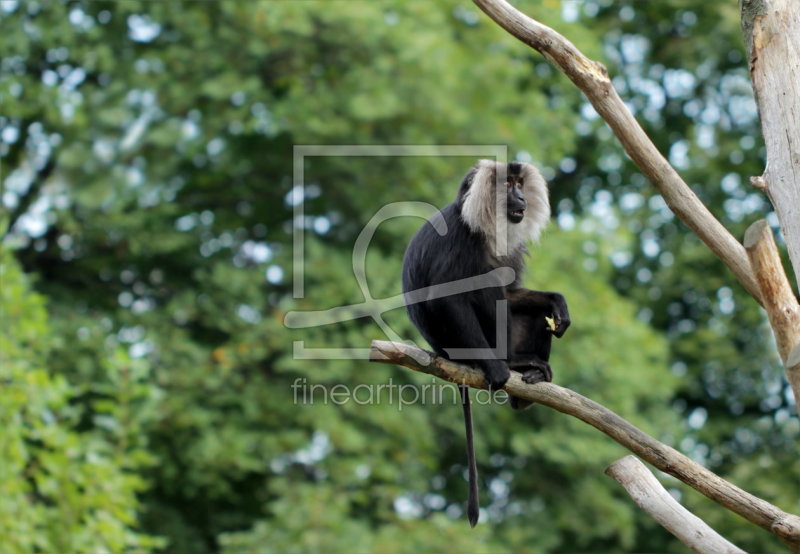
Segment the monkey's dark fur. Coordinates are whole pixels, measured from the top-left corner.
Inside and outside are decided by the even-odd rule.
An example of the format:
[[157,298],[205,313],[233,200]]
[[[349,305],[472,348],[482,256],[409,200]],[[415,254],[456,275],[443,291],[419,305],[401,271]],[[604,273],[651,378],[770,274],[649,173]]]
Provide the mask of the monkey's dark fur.
[[[409,317],[437,354],[481,368],[491,391],[502,388],[513,370],[520,371],[525,382],[551,381],[552,375],[549,360],[552,336],[561,337],[571,323],[564,296],[557,293],[528,290],[520,286],[527,241],[536,241],[551,215],[546,184],[536,168],[524,163],[502,163],[482,159],[463,179],[456,200],[439,212],[447,230],[441,235],[430,220],[412,238],[405,254],[402,279]],[[409,293],[418,289],[484,275],[498,268],[511,268],[515,273],[509,285],[496,280],[487,287],[451,295],[431,294],[414,304]],[[478,522],[479,508],[470,403],[467,388],[462,386],[461,391],[466,428],[469,480],[468,518],[472,527]],[[527,407],[528,402],[512,397],[509,402],[516,409]],[[482,349],[483,353],[453,353],[451,349]],[[553,331],[549,327],[544,317],[551,317],[556,325]]]

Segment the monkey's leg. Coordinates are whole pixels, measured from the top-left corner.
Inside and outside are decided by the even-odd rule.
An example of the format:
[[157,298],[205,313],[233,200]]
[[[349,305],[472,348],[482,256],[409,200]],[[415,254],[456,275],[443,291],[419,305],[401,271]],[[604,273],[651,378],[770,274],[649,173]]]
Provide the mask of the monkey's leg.
[[[478,315],[470,303],[456,297],[447,297],[431,303],[431,311],[437,317],[433,322],[440,326],[438,331],[442,339],[431,345],[439,352],[443,351],[448,359],[475,366],[482,370],[487,386],[492,390],[500,390],[511,375],[505,359],[499,359],[492,354],[493,347],[487,339],[481,324],[483,317],[493,324],[495,319],[493,303]],[[456,354],[453,349],[459,349],[460,353]]]
[[[512,356],[509,362],[510,369],[521,372],[523,381],[532,384],[544,381],[551,382],[553,376],[551,367],[548,362],[550,354],[552,339],[552,334],[545,319],[546,310],[531,309],[521,313],[514,313],[512,321]],[[531,402],[514,397],[510,397],[510,406],[515,409],[524,409],[531,405]]]
[[[527,383],[532,384],[540,382],[548,382],[552,381],[552,370],[549,364],[550,363],[534,358],[525,361],[519,360],[510,364],[511,369],[522,373],[522,380]],[[509,403],[513,410],[521,410],[526,408],[533,404],[533,402],[513,396],[509,396]]]

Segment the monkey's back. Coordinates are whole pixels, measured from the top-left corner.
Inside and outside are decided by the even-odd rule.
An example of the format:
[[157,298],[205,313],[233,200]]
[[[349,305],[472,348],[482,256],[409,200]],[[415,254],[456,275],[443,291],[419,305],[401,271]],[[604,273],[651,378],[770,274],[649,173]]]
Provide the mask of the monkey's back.
[[[410,241],[404,257],[402,279],[404,294],[435,285],[440,285],[485,274],[493,269],[486,256],[486,246],[484,237],[472,231],[463,221],[456,202],[440,210],[446,227],[445,235],[440,235],[430,221],[426,222]],[[407,302],[406,307],[410,319],[437,354],[446,355],[445,348],[461,346],[457,338],[464,330],[465,323],[454,316],[454,303],[466,303],[473,306],[495,306],[495,300],[505,298],[501,287],[492,287],[436,298],[431,298],[415,303]],[[486,320],[495,323],[494,313],[486,313]]]

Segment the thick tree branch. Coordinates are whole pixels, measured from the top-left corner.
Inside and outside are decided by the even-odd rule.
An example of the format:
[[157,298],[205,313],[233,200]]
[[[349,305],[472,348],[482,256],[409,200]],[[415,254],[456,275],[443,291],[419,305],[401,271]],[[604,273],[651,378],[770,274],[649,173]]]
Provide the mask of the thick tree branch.
[[742,29],[749,58],[750,74],[761,121],[767,156],[767,167],[759,182],[769,197],[777,213],[796,277],[800,281],[800,78],[800,11],[797,0],[740,0]]
[[[525,384],[517,373],[513,372],[504,389],[511,395],[544,405],[577,418],[593,426],[660,470],[674,476],[711,499],[757,525],[779,537],[796,550],[800,550],[800,517],[785,512],[773,505],[733,485],[674,449],[658,441],[605,407],[570,390],[551,383]],[[475,388],[486,388],[482,373],[477,369],[455,363],[431,354],[431,361],[427,365],[418,363],[416,359],[425,359],[425,352],[416,347],[403,344],[377,340],[372,342],[370,361],[401,365],[454,383],[463,384]]]
[[657,149],[614,89],[603,65],[588,58],[569,41],[557,32],[520,12],[504,0],[473,0],[476,5],[505,30],[540,53],[569,77],[584,94],[615,134],[632,160],[657,189],[673,212],[726,264],[751,295],[760,303],[760,294],[743,247],[710,212]]
[[[787,358],[785,365],[788,378],[790,383],[800,381],[800,345],[797,345],[790,353]],[[800,406],[800,398],[795,391],[795,402],[797,406]],[[797,409],[800,410],[800,407]]]
[[633,456],[629,455],[613,463],[604,472],[617,481],[624,487],[636,504],[646,512],[662,526],[692,550],[702,554],[746,554],[742,550],[725,539],[699,518],[684,507],[674,498],[667,491],[643,463]]
[[789,361],[791,352],[800,346],[800,307],[782,265],[781,259],[771,229],[765,220],[759,220],[750,226],[745,234],[744,245],[748,254],[755,276],[760,287],[765,309],[774,333],[779,352],[787,372],[787,376],[795,396],[796,405],[800,406],[800,373],[797,367]]

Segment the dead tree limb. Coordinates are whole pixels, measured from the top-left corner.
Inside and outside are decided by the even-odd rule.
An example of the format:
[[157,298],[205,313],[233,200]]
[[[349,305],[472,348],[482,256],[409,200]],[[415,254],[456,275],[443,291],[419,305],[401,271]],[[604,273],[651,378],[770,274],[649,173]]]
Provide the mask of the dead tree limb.
[[707,524],[680,504],[661,484],[642,462],[634,456],[630,455],[613,462],[604,473],[617,481],[624,487],[635,503],[667,530],[693,551],[702,554],[745,554],[745,552],[731,543],[715,531]]
[[[595,402],[566,388],[551,383],[525,384],[517,372],[512,372],[504,390],[514,396],[544,405],[588,423],[660,470],[674,476],[701,493],[751,522],[779,537],[795,550],[800,550],[800,517],[783,511],[771,504],[739,488],[698,464],[680,452],[656,440],[610,410]],[[485,385],[483,375],[480,370],[450,361],[405,344],[374,340],[371,347],[370,361],[399,365],[455,383],[483,389]],[[429,364],[420,364],[416,359],[425,359],[426,354],[431,356]]]
[[749,60],[750,75],[760,116],[762,131],[766,146],[767,164],[764,174],[758,181],[769,197],[777,214],[796,276],[800,286],[800,77],[800,10],[797,0],[740,0],[742,29]]
[[[790,353],[787,358],[785,365],[786,371],[790,382],[800,380],[800,345],[797,345]],[[795,392],[795,397],[796,405],[800,405],[800,401],[796,400],[798,399],[797,392]]]
[[613,87],[605,67],[598,62],[589,59],[561,34],[524,14],[504,0],[472,0],[475,4],[501,27],[518,39],[539,52],[571,79],[613,131],[629,156],[656,188],[672,211],[726,264],[749,293],[760,303],[760,294],[743,247],[711,213],[658,150],[636,120]]
[[749,256],[754,274],[760,287],[765,309],[775,336],[777,346],[796,400],[796,406],[800,406],[800,370],[795,363],[790,363],[790,354],[800,346],[800,307],[782,265],[781,259],[771,229],[765,220],[760,220],[751,225],[745,234],[744,245]]

